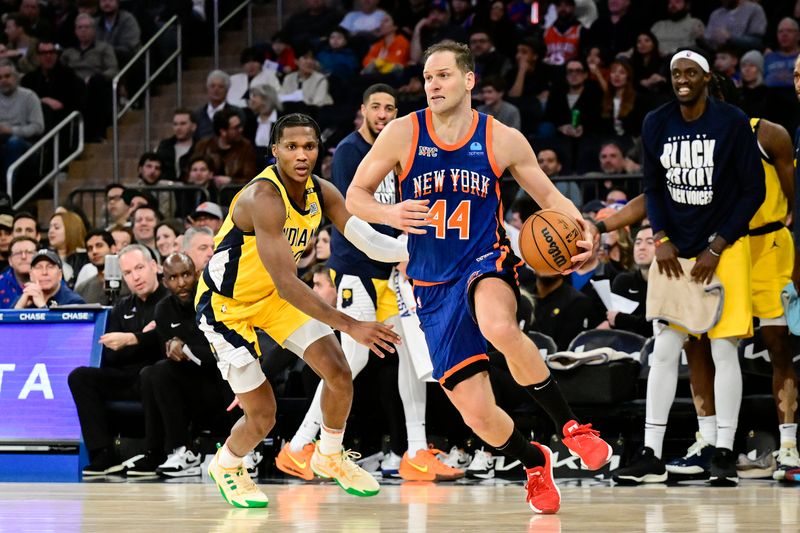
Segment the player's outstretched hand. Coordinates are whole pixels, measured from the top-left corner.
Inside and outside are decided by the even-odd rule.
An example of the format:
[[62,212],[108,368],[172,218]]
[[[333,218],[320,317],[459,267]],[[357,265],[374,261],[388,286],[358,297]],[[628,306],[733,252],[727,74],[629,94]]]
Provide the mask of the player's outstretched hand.
[[656,248],[655,253],[655,258],[657,262],[660,274],[666,274],[669,279],[675,278],[676,279],[680,278],[682,274],[682,269],[679,261],[678,260],[678,250],[669,240]]
[[411,234],[426,234],[426,227],[430,222],[428,214],[429,210],[429,200],[409,200],[386,207],[386,214],[384,218],[384,222],[393,227]]
[[695,264],[691,271],[692,280],[698,283],[709,283],[712,281],[714,273],[719,262],[719,257],[712,254],[712,253],[707,249],[698,254]]
[[566,270],[561,274],[567,275],[579,269],[591,258],[594,246],[592,232],[588,222],[582,218],[576,218],[576,222],[582,227],[583,239],[576,241],[577,248],[585,250],[571,257],[572,267]]
[[359,343],[367,347],[382,358],[383,354],[380,349],[381,348],[391,353],[396,352],[391,344],[399,344],[401,340],[400,336],[394,332],[392,326],[383,323],[377,322],[355,321],[346,333]]

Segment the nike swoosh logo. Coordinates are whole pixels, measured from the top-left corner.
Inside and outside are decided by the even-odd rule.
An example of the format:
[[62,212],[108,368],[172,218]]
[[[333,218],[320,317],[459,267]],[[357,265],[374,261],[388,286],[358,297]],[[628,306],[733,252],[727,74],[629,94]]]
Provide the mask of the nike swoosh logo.
[[136,314],[132,314],[128,315],[123,315],[123,318],[126,319],[130,319],[134,317],[135,315]]
[[305,469],[307,464],[306,461],[298,462],[291,454],[287,453],[287,455],[292,462],[299,468],[301,469]]
[[171,328],[175,328],[180,326],[180,323],[170,323]]
[[423,466],[420,466],[409,460],[408,463],[414,468],[421,472],[425,473],[429,470],[427,465]]
[[629,293],[634,294],[638,294],[638,292],[640,291],[636,290],[629,289]]

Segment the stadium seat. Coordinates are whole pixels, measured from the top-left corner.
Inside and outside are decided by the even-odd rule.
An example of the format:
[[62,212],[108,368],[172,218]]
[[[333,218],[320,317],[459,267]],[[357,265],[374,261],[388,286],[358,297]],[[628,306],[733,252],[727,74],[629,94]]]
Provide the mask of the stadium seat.
[[528,331],[526,334],[536,345],[543,357],[558,351],[557,346],[553,338],[543,333],[535,331]]
[[570,343],[567,351],[581,352],[604,347],[609,347],[615,350],[633,355],[637,360],[645,342],[645,338],[635,333],[621,330],[600,330],[596,329],[585,331],[576,336]]

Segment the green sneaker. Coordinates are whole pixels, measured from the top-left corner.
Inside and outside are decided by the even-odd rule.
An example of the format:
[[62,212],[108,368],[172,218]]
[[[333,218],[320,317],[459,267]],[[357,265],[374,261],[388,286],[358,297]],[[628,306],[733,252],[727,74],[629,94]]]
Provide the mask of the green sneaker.
[[376,480],[367,472],[357,465],[354,461],[360,457],[359,453],[349,450],[343,450],[331,455],[325,455],[319,452],[319,443],[317,443],[310,461],[312,471],[318,476],[323,478],[332,479],[343,489],[350,494],[364,497],[376,495],[379,491],[380,487]]
[[208,465],[208,473],[210,477],[216,484],[225,500],[234,507],[243,508],[263,508],[268,506],[268,498],[256,485],[252,480],[243,465],[232,469],[222,467],[218,463],[219,449]]

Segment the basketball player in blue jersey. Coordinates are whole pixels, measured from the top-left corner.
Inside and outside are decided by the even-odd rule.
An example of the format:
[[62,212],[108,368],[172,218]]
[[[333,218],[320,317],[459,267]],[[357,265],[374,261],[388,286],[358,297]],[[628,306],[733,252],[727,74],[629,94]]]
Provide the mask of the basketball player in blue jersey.
[[215,240],[215,251],[204,272],[197,289],[196,306],[199,325],[212,347],[221,373],[236,394],[245,413],[209,465],[208,472],[227,501],[237,507],[265,507],[268,501],[242,467],[242,458],[266,436],[274,424],[276,405],[273,392],[259,364],[260,349],[254,329],[261,328],[279,344],[303,358],[323,379],[321,401],[323,428],[310,461],[312,470],[321,477],[333,479],[350,494],[369,497],[380,491],[376,481],[353,462],[357,455],[342,448],[344,426],[352,401],[352,374],[331,328],[336,328],[376,352],[401,341],[388,325],[357,320],[332,308],[296,276],[296,265],[324,215],[352,242],[376,261],[402,261],[408,256],[403,243],[374,231],[369,225],[346,212],[343,197],[334,186],[312,175],[319,151],[319,126],[308,116],[290,113],[277,121],[273,129],[272,152],[277,161],[246,185],[232,200],[230,210]]
[[[403,339],[403,343],[396,347],[398,358],[398,388],[405,416],[408,438],[408,448],[405,454],[400,447],[399,454],[392,453],[380,464],[384,475],[400,474],[407,481],[453,480],[464,476],[464,472],[442,463],[428,447],[425,429],[426,384],[415,376],[410,350],[423,350],[427,358],[427,348],[407,341],[399,315],[397,295],[390,279],[394,265],[372,260],[350,242],[339,231],[333,230],[331,242],[331,256],[327,262],[334,278],[338,293],[337,309],[357,320],[378,321],[393,325],[394,329]],[[336,149],[333,161],[332,183],[345,195],[360,162],[368,152],[384,127],[397,116],[396,91],[386,84],[375,84],[367,88],[363,94],[361,109],[363,121],[361,126],[342,140]],[[276,458],[276,466],[285,473],[307,480],[314,479],[310,460],[322,420],[320,404],[321,386],[319,386],[304,419],[291,441],[284,446]],[[369,350],[345,333],[341,333],[342,348],[354,379],[368,363]],[[397,176],[391,170],[380,184],[375,196],[383,204],[391,205],[398,202]],[[389,226],[374,225],[376,231],[394,237],[400,232]],[[403,443],[392,442],[393,448]]]
[[[560,193],[540,169],[530,146],[521,133],[471,109],[470,94],[475,82],[474,59],[465,44],[439,43],[426,50],[423,77],[429,107],[388,124],[359,167],[347,195],[347,207],[369,222],[387,224],[409,233],[408,276],[413,280],[417,311],[434,368],[433,373],[468,425],[484,442],[521,461],[527,472],[527,502],[535,513],[556,513],[560,506],[560,493],[553,480],[551,453],[547,446],[527,441],[515,427],[511,418],[496,405],[488,374],[487,340],[505,356],[513,376],[547,412],[564,435],[564,444],[591,469],[601,468],[611,458],[611,449],[589,425],[579,425],[532,341],[519,328],[515,318],[519,292],[515,269],[523,263],[512,254],[503,228],[499,178],[507,168],[525,190],[544,208],[558,209],[583,222],[575,206]],[[395,168],[400,176],[402,202],[388,207],[377,202],[373,196],[384,176]],[[572,258],[576,268],[591,255],[591,242],[578,241],[586,251]]]

